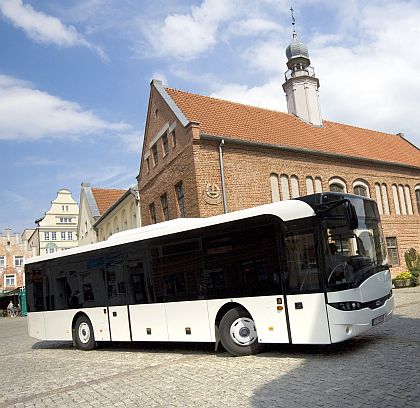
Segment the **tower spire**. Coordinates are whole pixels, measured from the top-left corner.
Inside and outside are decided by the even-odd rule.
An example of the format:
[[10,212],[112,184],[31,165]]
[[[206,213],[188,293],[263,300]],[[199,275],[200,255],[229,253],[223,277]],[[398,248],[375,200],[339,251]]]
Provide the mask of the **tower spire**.
[[294,10],[292,6],[290,9],[292,22],[293,32],[292,41],[286,49],[286,55],[288,59],[287,64],[288,69],[285,73],[285,82],[283,86],[286,96],[288,112],[293,114],[305,121],[314,125],[319,126],[323,125],[320,109],[318,92],[319,86],[319,80],[315,76],[314,68],[310,66],[309,52],[306,45],[296,37]]

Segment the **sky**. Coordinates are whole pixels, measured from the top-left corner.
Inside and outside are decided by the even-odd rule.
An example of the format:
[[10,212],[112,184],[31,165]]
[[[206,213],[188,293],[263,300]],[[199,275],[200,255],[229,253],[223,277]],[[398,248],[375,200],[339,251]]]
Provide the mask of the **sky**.
[[411,143],[420,146],[420,116],[419,112],[420,78],[420,1],[337,0],[153,0],[0,0],[0,232],[9,227],[16,233],[35,226],[35,219],[42,217],[61,188],[68,188],[78,202],[81,182],[89,182],[93,187],[125,189],[136,184],[151,80],[159,79],[169,87],[287,112],[283,86],[286,63],[285,49],[293,37],[289,7],[293,6],[298,36],[308,47],[312,65],[320,82],[321,113],[324,119],[395,134],[402,132]]

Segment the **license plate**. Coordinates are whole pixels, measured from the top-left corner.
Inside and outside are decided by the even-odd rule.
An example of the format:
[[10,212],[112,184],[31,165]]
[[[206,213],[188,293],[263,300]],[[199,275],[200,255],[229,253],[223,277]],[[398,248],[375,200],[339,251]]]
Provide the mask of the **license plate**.
[[379,324],[383,322],[384,322],[385,315],[381,315],[373,319],[372,320],[372,326],[378,325]]

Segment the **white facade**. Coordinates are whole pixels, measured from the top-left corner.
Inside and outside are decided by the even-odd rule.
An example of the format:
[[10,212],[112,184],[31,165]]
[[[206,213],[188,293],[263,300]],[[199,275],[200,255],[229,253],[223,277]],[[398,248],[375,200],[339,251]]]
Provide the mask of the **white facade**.
[[306,76],[297,76],[288,80],[283,86],[286,96],[288,112],[297,116],[308,123],[318,126],[322,126],[322,120],[319,103],[319,95],[318,91],[319,83],[317,78]]
[[79,210],[77,202],[73,199],[69,190],[65,189],[58,190],[57,197],[51,203],[50,209],[46,212],[44,217],[38,223],[38,227],[34,234],[34,242],[38,241],[38,248],[34,247],[37,255],[44,255],[50,253],[54,253],[73,248],[78,246],[77,235],[77,230]]
[[92,189],[89,183],[82,183],[81,187],[80,198],[80,208],[79,212],[77,233],[78,239],[78,245],[85,245],[94,243],[98,241],[97,233],[93,226],[96,221],[100,216],[100,213],[96,201],[92,192]]

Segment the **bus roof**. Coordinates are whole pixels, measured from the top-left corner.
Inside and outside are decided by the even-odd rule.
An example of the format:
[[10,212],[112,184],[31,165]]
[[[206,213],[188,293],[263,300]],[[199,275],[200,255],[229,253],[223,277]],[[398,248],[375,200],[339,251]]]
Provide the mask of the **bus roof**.
[[42,261],[98,250],[132,242],[140,241],[181,232],[224,223],[242,219],[250,218],[261,215],[273,215],[284,221],[309,217],[315,215],[314,211],[311,206],[302,201],[296,200],[287,200],[224,214],[205,218],[180,218],[147,226],[124,231],[114,234],[107,240],[92,244],[80,246],[60,252],[42,255],[25,260],[25,264],[29,264]]

